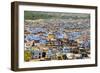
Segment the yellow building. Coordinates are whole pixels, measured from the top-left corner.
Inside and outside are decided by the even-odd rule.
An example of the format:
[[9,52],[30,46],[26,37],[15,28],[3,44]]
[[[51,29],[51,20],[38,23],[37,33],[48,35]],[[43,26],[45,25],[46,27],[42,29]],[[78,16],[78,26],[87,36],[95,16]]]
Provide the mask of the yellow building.
[[55,39],[55,35],[53,34],[48,34],[48,39],[50,40]]
[[39,50],[39,48],[35,46],[30,49],[34,50]]

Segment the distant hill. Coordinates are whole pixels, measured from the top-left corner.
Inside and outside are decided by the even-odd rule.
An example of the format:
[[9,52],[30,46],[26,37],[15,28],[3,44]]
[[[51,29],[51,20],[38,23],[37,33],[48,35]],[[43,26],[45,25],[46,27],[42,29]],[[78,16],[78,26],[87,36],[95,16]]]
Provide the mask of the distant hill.
[[90,17],[90,15],[89,14],[81,13],[71,13],[57,12],[48,12],[34,11],[24,11],[24,17],[26,21],[26,19],[29,20],[44,19],[51,19],[55,18],[66,19],[70,19],[68,18],[75,19],[81,19],[79,18],[84,19],[89,19]]

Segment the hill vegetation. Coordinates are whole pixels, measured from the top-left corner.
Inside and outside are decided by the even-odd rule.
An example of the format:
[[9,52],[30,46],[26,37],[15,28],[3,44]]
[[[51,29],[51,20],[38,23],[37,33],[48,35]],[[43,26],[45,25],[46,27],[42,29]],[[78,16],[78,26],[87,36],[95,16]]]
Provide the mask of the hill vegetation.
[[91,17],[90,16],[89,14],[77,13],[71,13],[57,12],[42,12],[38,11],[40,12],[36,11],[26,11],[25,10],[24,15],[25,20],[30,20],[43,19],[51,19],[55,18],[66,19],[70,19],[68,18],[75,19],[81,19],[79,18],[83,19],[87,19]]

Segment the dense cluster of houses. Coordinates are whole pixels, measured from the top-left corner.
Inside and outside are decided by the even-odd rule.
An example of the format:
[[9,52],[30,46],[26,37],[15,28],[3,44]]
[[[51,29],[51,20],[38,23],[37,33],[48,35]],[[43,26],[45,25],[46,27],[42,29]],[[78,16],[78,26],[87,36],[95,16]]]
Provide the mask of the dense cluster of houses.
[[[68,32],[63,32],[59,31],[53,32],[48,31],[43,28],[34,28],[27,26],[26,27],[24,33],[25,34],[24,37],[25,52],[24,57],[25,61],[38,61],[53,60],[62,60],[77,59],[89,58],[90,56],[90,41],[89,36],[85,35],[84,33],[80,31]],[[82,35],[84,34],[85,36]],[[29,29],[26,29],[27,28]]]

